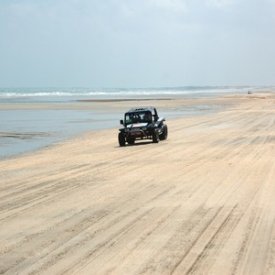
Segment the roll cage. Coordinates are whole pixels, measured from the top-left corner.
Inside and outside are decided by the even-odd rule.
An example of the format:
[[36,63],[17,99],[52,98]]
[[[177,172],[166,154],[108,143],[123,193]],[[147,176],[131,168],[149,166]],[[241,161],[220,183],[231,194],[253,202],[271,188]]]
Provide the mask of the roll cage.
[[134,109],[130,109],[127,113],[125,113],[124,121],[125,125],[127,125],[137,123],[150,123],[154,122],[158,120],[158,116],[157,112],[155,108],[138,108]]

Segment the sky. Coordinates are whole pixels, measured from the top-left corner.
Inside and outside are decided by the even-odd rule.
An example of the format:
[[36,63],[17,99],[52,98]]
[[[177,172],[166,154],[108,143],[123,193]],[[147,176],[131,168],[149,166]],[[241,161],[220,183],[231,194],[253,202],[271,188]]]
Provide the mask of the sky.
[[223,85],[275,85],[275,0],[0,0],[0,87],[119,87],[167,87]]

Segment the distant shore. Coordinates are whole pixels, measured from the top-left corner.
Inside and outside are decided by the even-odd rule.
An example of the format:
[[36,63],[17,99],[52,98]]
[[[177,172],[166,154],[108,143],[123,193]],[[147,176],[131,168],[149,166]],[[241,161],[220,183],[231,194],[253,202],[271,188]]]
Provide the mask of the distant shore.
[[141,102],[150,101],[162,101],[175,100],[175,98],[134,98],[136,99],[130,98],[122,98],[118,99],[90,99],[76,100],[79,102],[126,102],[132,101],[130,102],[138,102],[143,101]]

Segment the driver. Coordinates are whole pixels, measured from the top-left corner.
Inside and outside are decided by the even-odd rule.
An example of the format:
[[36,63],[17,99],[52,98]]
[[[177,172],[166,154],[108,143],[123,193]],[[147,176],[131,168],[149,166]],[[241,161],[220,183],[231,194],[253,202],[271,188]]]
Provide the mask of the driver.
[[147,122],[151,122],[152,120],[152,116],[150,112],[146,112],[144,116],[144,121]]

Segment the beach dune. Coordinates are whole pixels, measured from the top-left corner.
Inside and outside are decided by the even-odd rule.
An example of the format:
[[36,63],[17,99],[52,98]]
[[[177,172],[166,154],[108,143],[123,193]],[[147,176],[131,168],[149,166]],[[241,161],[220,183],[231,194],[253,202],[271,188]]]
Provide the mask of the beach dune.
[[[168,140],[155,144],[141,141],[138,145],[119,148],[117,140],[117,129],[103,130],[86,134],[54,146],[33,153],[0,161],[0,273],[9,274],[186,274],[275,274],[275,96],[271,94],[248,95],[239,95],[208,99],[209,103],[227,106],[214,113],[167,121],[169,132]],[[168,104],[177,104],[176,99]]]

